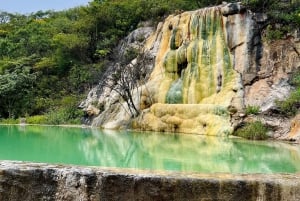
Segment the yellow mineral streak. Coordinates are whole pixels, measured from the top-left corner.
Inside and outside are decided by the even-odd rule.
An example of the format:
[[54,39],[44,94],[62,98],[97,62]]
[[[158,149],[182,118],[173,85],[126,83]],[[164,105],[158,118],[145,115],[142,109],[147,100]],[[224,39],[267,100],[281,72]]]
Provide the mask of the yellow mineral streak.
[[[236,96],[239,86],[239,75],[234,71],[230,51],[227,45],[224,18],[221,14],[220,7],[212,7],[168,17],[163,24],[159,24],[156,33],[151,36],[146,44],[146,48],[151,49],[159,44],[157,56],[156,55],[155,67],[151,75],[148,86],[152,86],[152,97],[155,103],[148,109],[143,112],[142,119],[139,127],[146,130],[165,131],[172,131],[188,133],[195,133],[211,135],[225,135],[232,132],[232,128],[230,122],[230,116],[226,108],[234,101],[240,102]],[[176,87],[177,98],[181,97],[179,104],[169,104],[168,100],[173,100],[171,88],[177,83]],[[176,82],[181,78],[182,82]]]

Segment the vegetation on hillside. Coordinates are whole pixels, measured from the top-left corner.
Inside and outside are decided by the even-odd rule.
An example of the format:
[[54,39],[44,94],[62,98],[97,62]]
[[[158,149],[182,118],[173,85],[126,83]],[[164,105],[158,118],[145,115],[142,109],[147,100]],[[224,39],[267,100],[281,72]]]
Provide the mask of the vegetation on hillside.
[[245,114],[248,115],[255,115],[259,114],[260,110],[260,107],[255,105],[248,105],[247,107],[246,105]]
[[155,23],[176,10],[188,10],[196,8],[196,3],[182,0],[166,1],[154,0],[150,1],[142,0],[133,0],[105,1],[93,0],[88,6],[78,7],[59,12],[49,11],[41,11],[27,15],[15,14],[4,12],[0,12],[0,118],[16,118],[36,115],[47,114],[47,118],[38,118],[48,120],[44,123],[69,123],[83,114],[78,111],[66,111],[66,108],[76,108],[83,95],[96,84],[106,64],[114,58],[113,49],[123,37],[136,28],[140,21],[151,20]]
[[[83,113],[75,108],[88,90],[98,83],[98,79],[101,75],[107,63],[114,59],[113,50],[120,40],[139,25],[140,21],[151,21],[155,24],[171,13],[189,10],[222,3],[218,0],[213,1],[201,0],[174,0],[170,1],[154,0],[93,0],[86,6],[78,7],[59,12],[49,11],[40,11],[26,15],[8,13],[4,11],[0,12],[0,119],[26,117],[37,115],[47,115],[44,117],[38,116],[35,121],[49,123],[69,123],[78,122]],[[299,5],[299,0],[294,0],[283,3],[277,0],[244,0],[243,2],[251,9],[268,13],[271,17],[270,30],[278,23],[285,25],[291,24],[300,26]]]
[[[299,30],[300,24],[300,0],[239,0],[244,5],[250,10],[254,12],[267,14],[268,20],[264,28],[264,33],[265,37],[268,41],[281,39],[287,36],[293,29],[298,28]],[[216,0],[212,1],[208,0],[198,0],[197,3],[200,6],[221,4],[224,1],[220,0]],[[228,2],[239,2],[235,0],[225,1]]]

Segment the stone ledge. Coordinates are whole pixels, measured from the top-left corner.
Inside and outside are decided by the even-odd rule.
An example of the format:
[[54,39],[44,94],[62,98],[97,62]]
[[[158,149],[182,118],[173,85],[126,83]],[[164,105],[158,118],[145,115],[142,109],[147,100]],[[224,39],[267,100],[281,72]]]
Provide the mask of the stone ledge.
[[39,200],[69,200],[75,201],[116,200],[120,201],[137,200],[141,200],[145,201],[149,200],[174,200],[172,201],[197,200],[273,200],[300,200],[300,174],[235,174],[237,175],[219,173],[217,174],[201,174],[149,171],[143,171],[128,169],[121,169],[89,167],[53,165],[38,163],[29,163],[10,161],[0,161],[0,200],[20,201]]

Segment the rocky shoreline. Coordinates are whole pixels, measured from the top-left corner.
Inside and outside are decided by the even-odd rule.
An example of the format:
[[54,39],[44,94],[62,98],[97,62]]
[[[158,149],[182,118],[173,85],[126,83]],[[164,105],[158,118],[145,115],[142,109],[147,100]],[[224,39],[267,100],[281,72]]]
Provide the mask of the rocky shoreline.
[[284,200],[295,201],[300,199],[300,174],[226,174],[222,173],[210,174],[200,174],[173,172],[143,171],[138,170],[72,166],[58,165],[52,165],[40,163],[30,163],[11,161],[0,161],[0,200],[20,201],[43,200],[70,200],[74,201],[119,200],[117,201],[128,200],[171,200],[175,201],[194,200],[267,200],[279,201]]

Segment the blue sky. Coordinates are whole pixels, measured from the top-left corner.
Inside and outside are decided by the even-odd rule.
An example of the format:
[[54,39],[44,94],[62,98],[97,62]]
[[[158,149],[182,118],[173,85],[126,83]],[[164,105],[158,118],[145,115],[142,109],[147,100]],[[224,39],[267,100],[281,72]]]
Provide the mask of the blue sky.
[[93,0],[0,0],[0,10],[2,11],[6,11],[12,13],[28,14],[41,10],[53,10],[58,11],[82,5],[87,5],[87,3]]

